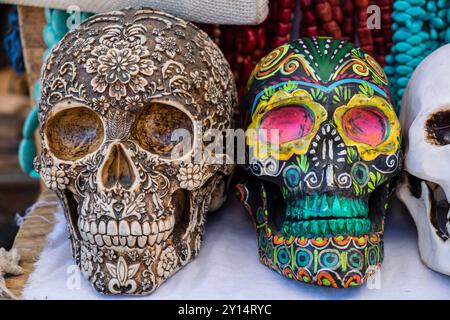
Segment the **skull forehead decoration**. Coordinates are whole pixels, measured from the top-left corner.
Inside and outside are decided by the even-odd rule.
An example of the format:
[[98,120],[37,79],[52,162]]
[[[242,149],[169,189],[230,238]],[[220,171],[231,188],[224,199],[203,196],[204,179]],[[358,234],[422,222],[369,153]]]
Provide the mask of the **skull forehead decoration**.
[[152,292],[165,280],[198,254],[204,229],[205,215],[208,208],[220,206],[224,196],[215,191],[221,190],[232,169],[231,165],[208,162],[199,156],[210,142],[205,142],[201,135],[210,129],[224,130],[230,127],[232,110],[236,105],[236,92],[231,71],[223,55],[206,34],[190,23],[157,11],[144,9],[117,11],[93,16],[65,36],[52,51],[43,67],[42,76],[42,96],[39,107],[40,133],[42,140],[42,155],[36,159],[36,166],[48,187],[56,192],[62,201],[68,222],[73,255],[82,272],[99,292],[110,294],[144,294]]
[[439,272],[450,275],[450,203],[450,172],[449,168],[450,158],[450,62],[448,58],[450,53],[450,45],[446,45],[429,55],[418,67],[410,80],[406,91],[403,97],[400,118],[405,139],[405,170],[401,185],[397,190],[397,194],[409,210],[416,224],[418,232],[418,241],[421,258],[426,265]]
[[387,205],[389,180],[399,172],[401,163],[400,132],[399,122],[391,104],[387,79],[381,67],[368,55],[350,43],[326,38],[304,38],[279,47],[263,58],[254,70],[248,84],[244,105],[244,121],[250,130],[247,141],[250,162],[248,166],[249,177],[247,182],[239,185],[242,201],[256,221],[261,262],[282,274],[299,281],[330,287],[347,287],[361,284],[380,266],[383,255],[382,241],[384,216]]

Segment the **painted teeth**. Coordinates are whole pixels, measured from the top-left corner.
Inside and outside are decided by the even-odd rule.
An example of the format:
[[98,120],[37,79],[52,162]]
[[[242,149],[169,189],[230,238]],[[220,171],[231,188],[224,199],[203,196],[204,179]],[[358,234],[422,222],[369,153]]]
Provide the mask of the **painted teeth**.
[[288,237],[293,235],[297,237],[304,236],[309,238],[326,237],[330,237],[338,235],[360,236],[369,233],[371,230],[371,223],[369,219],[365,218],[348,218],[346,219],[313,220],[306,221],[292,222],[284,221],[282,228],[282,233]]
[[77,220],[77,225],[83,240],[92,244],[99,246],[123,246],[143,248],[147,246],[152,246],[168,239],[172,233],[175,223],[175,217],[172,215],[154,222],[148,222],[140,223],[136,221],[129,222],[125,220],[116,221],[112,220],[107,222],[103,221],[98,222],[94,221],[89,222],[81,217]]
[[369,209],[367,200],[359,198],[350,198],[326,195],[319,196],[306,196],[302,198],[299,198],[287,203],[286,216],[289,218],[296,220],[302,220],[314,218],[325,218],[329,217],[340,218],[364,218],[368,216]]

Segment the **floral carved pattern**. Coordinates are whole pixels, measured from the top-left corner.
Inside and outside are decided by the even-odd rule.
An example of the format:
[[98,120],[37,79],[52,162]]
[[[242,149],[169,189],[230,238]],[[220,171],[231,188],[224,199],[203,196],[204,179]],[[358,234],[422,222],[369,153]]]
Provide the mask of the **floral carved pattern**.
[[[166,110],[176,107],[192,121],[193,132],[198,133],[214,128],[226,129],[230,127],[232,110],[237,104],[235,90],[228,64],[216,45],[200,30],[191,24],[166,14],[147,9],[138,10],[130,9],[93,16],[71,31],[53,48],[42,70],[42,86],[39,114],[42,151],[35,161],[35,166],[48,187],[56,192],[63,204],[69,228],[72,253],[82,273],[98,291],[107,294],[147,294],[154,291],[168,278],[198,254],[205,217],[216,183],[210,183],[211,179],[222,180],[231,173],[227,164],[216,165],[195,161],[194,149],[186,158],[173,160],[142,142],[143,128],[137,129],[139,117],[147,116],[144,123],[155,121],[147,108],[158,105],[164,120],[173,113]],[[58,155],[49,139],[55,138],[66,147]],[[180,211],[186,218],[186,225],[177,226],[176,216]],[[70,118],[62,125],[51,119],[54,115]],[[68,150],[77,150],[72,154],[63,154]]]
[[108,89],[109,96],[119,100],[132,92],[136,93],[145,91],[145,87],[148,83],[144,76],[151,76],[156,69],[154,63],[150,58],[150,51],[144,46],[146,42],[146,38],[144,34],[146,30],[144,26],[140,25],[132,25],[134,26],[122,27],[118,26],[107,31],[106,35],[100,39],[100,45],[92,50],[91,55],[94,57],[87,59],[85,66],[86,72],[96,75],[91,79],[91,84],[94,90],[101,93]]

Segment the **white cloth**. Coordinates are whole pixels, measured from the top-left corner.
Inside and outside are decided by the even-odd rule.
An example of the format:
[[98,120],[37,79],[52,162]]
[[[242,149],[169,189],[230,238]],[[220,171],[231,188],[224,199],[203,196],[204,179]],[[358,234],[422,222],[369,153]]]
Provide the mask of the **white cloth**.
[[100,0],[96,1],[86,0],[0,0],[0,3],[45,7],[67,10],[69,7],[77,6],[81,11],[98,13],[122,9],[128,7],[136,8],[145,7],[161,10],[187,20],[203,23],[226,24],[247,25],[258,24],[264,21],[268,14],[269,9],[268,0],[229,0],[225,1],[221,0],[129,0],[125,1],[121,0]]
[[[385,245],[385,258],[380,275],[379,289],[370,289],[366,286],[346,289],[335,289],[316,287],[287,279],[263,265],[258,261],[256,234],[251,220],[234,197],[230,195],[229,203],[217,213],[210,214],[207,218],[206,232],[202,248],[198,257],[165,282],[162,286],[149,296],[137,297],[141,299],[327,299],[450,299],[450,278],[426,268],[421,262],[418,254],[416,228],[409,214],[401,211],[400,204],[396,201],[393,206],[392,212],[386,222]],[[57,213],[58,219],[54,229],[48,237],[48,241],[23,292],[23,299],[123,299],[123,297],[104,296],[96,292],[85,279],[81,277],[79,289],[70,289],[65,285],[70,276],[66,271],[74,264],[70,251],[66,232],[66,223],[61,213]]]

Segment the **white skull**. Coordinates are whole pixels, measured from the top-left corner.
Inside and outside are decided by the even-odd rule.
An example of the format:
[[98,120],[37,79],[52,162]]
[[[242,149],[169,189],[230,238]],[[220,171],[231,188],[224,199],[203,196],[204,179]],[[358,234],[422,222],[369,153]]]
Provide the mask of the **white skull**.
[[407,206],[417,226],[420,255],[424,263],[431,268],[439,272],[450,275],[450,224],[449,220],[450,178],[450,54],[450,45],[446,45],[427,57],[418,67],[410,80],[402,101],[400,119],[406,144],[405,165],[405,174],[402,184],[397,190],[397,195]]

